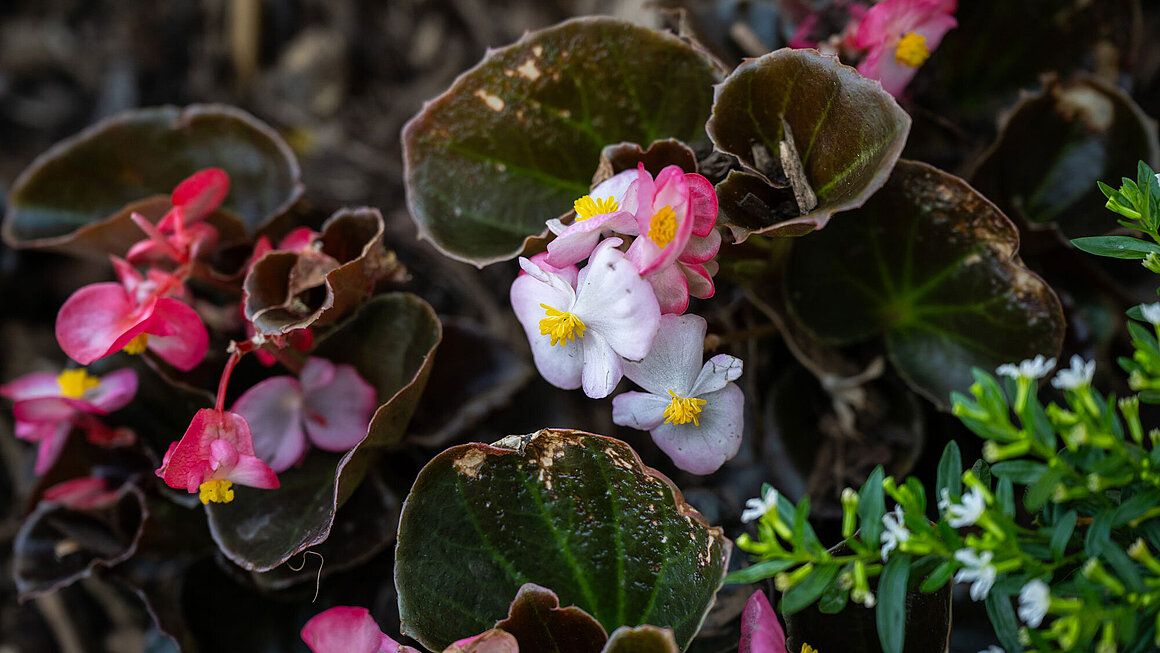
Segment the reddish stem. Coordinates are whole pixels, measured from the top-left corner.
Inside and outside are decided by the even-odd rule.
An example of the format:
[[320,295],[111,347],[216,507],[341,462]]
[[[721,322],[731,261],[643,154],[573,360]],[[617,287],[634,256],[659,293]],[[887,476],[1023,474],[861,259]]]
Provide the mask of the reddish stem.
[[218,386],[215,404],[215,410],[219,412],[224,412],[224,403],[226,391],[230,377],[236,365],[244,355],[253,349],[253,345],[248,340],[241,343],[231,343],[230,356],[225,365]]

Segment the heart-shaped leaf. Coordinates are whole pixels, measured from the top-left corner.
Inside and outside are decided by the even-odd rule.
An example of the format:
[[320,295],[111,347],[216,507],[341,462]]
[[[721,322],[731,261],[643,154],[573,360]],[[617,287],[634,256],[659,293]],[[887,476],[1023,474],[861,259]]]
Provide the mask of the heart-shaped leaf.
[[148,514],[143,493],[133,484],[124,484],[115,494],[93,505],[79,505],[69,506],[57,501],[43,500],[21,526],[13,542],[13,574],[21,597],[29,598],[53,591],[88,576],[96,566],[111,567],[131,557],[136,550],[143,524]]
[[420,473],[403,507],[396,551],[396,580],[403,631],[433,650],[490,627],[508,612],[508,605],[522,584],[532,582],[555,591],[563,604],[576,605],[595,617],[608,632],[624,625],[650,624],[674,628],[677,643],[687,647],[711,605],[726,570],[731,545],[718,528],[710,528],[666,477],[642,464],[634,451],[619,440],[579,432],[546,429],[527,436],[509,436],[495,445],[469,444],[451,448],[433,459]]
[[[793,236],[824,225],[834,213],[859,206],[885,182],[905,143],[911,120],[879,83],[865,78],[833,57],[810,50],[785,48],[742,63],[716,88],[712,116],[705,127],[717,148],[737,157],[757,178],[734,178],[722,195],[722,224],[730,227],[739,242],[752,233],[776,233]],[[783,192],[748,188],[755,182],[783,188]],[[807,198],[812,191],[813,205],[794,194]],[[731,198],[736,206],[726,206],[725,200]],[[757,201],[744,201],[751,194]],[[787,197],[783,187],[792,187]]]
[[367,436],[345,455],[312,449],[301,464],[278,475],[282,487],[269,491],[240,489],[231,503],[209,505],[207,511],[211,533],[228,558],[247,570],[266,572],[327,537],[334,523],[335,511],[356,488],[370,460],[382,448],[400,440],[425,384],[442,331],[431,307],[414,295],[398,293],[378,296],[366,304],[355,316],[326,335],[313,353],[337,363],[349,363],[375,388],[380,405],[372,417]]
[[648,143],[668,137],[691,141],[701,137],[710,106],[711,86],[720,76],[709,57],[674,36],[615,19],[590,17],[571,20],[527,35],[513,45],[489,52],[479,65],[458,78],[449,90],[423,108],[403,130],[408,205],[421,234],[449,257],[482,265],[512,258],[522,250],[526,238],[545,232],[545,220],[567,212],[576,198],[587,193],[603,147],[621,142]]
[[[183,109],[171,106],[129,111],[107,119],[62,142],[37,158],[21,175],[12,188],[3,228],[3,239],[13,247],[44,247],[83,251],[98,224],[120,212],[128,204],[157,195],[169,195],[178,183],[200,169],[220,166],[230,175],[230,190],[222,208],[238,216],[251,234],[296,201],[302,192],[298,164],[291,150],[271,128],[239,109],[220,105],[193,105]],[[139,233],[133,233],[127,244],[142,238]]]
[[1160,156],[1156,125],[1124,91],[1091,77],[1078,77],[1065,85],[1052,76],[1041,93],[1025,96],[1010,114],[999,137],[972,176],[971,183],[1011,217],[1032,224],[1056,223],[1065,235],[1074,237],[1101,234],[1112,230],[1116,223],[1107,213],[1098,209],[1105,201],[1095,182],[1120,178],[1125,172],[1135,170],[1139,159],[1156,165]]
[[243,285],[245,313],[257,332],[266,335],[281,335],[300,328],[329,324],[345,315],[374,290],[375,283],[382,278],[406,274],[392,252],[387,252],[383,244],[384,223],[380,211],[372,208],[339,210],[325,222],[318,240],[319,248],[300,251],[272,251],[256,261],[247,274]]
[[1015,227],[994,205],[959,178],[922,163],[900,161],[888,183],[855,215],[795,243],[786,262],[785,291],[791,313],[813,333],[832,342],[850,343],[883,334],[888,355],[907,384],[939,406],[947,407],[950,391],[965,391],[972,382],[971,368],[995,369],[999,364],[1059,353],[1065,326],[1059,301],[1049,286],[1022,264],[1017,254],[1019,239]]

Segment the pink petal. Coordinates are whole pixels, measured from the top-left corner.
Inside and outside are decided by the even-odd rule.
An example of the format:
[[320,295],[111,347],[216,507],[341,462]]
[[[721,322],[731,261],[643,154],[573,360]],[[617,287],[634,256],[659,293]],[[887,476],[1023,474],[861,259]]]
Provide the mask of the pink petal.
[[[646,275],[658,269],[671,265],[685,248],[694,225],[690,213],[688,184],[685,180],[685,174],[678,166],[667,166],[657,177],[655,184],[656,191],[649,204],[642,203],[642,209],[637,210],[636,217],[642,237],[637,238],[630,247],[627,253],[628,258],[642,275]],[[674,211],[678,227],[675,236],[663,249],[647,236],[651,221],[655,214],[667,205]]]
[[188,371],[197,366],[204,358],[208,350],[209,337],[206,329],[197,313],[187,305],[175,299],[163,298],[157,301],[155,310],[145,329],[150,336],[146,347],[181,371]]
[[187,223],[197,222],[217,208],[224,200],[229,190],[230,181],[227,173],[219,168],[209,168],[198,171],[184,180],[176,187],[171,196],[173,206],[181,208]]
[[98,386],[85,391],[82,398],[101,411],[115,411],[127,405],[135,396],[138,386],[138,378],[136,372],[128,367],[113,372],[101,377]]
[[764,593],[758,589],[748,600],[743,611],[741,626],[741,636],[738,653],[787,653],[784,632],[773,609]]
[[99,283],[82,287],[68,298],[58,313],[55,330],[58,342],[65,353],[78,362],[85,365],[120,350],[134,337],[144,331],[153,309],[152,303],[138,307],[120,283]]
[[714,258],[718,253],[721,243],[721,233],[715,230],[710,230],[708,235],[704,237],[694,235],[689,238],[685,248],[678,258],[680,262],[691,264],[698,264],[706,262]]
[[[363,379],[352,365],[343,364],[334,367],[331,384],[311,389],[302,378],[306,390],[303,416],[307,433],[312,444],[327,451],[343,451],[351,449],[363,439],[367,432],[372,414],[378,405],[375,388]],[[323,359],[310,358],[303,370],[304,376],[311,361]]]
[[65,398],[57,396],[55,397],[42,397],[16,402],[13,406],[13,413],[15,418],[20,421],[32,423],[53,423],[70,420],[77,413],[79,403],[82,410],[90,406],[83,402],[72,403]]
[[118,494],[117,490],[108,490],[106,482],[103,478],[95,477],[81,477],[53,485],[44,491],[41,500],[57,502],[75,510],[91,509],[108,506],[116,501]]
[[566,227],[547,247],[547,260],[550,265],[558,267],[574,264],[588,257],[596,246],[603,233],[608,232],[630,235],[636,233],[637,222],[633,215],[624,210],[611,213],[597,215],[585,220],[579,220]]
[[58,381],[58,375],[50,372],[32,372],[0,386],[0,395],[14,401],[20,401],[26,399],[50,396],[59,396],[61,391]]
[[689,212],[693,222],[692,235],[698,237],[706,237],[714,230],[718,216],[718,200],[712,183],[700,174],[694,173],[685,173],[685,179],[688,186]]
[[653,290],[662,314],[683,314],[688,307],[689,297],[688,282],[681,270],[679,263],[661,269],[651,274],[646,277]]
[[314,241],[320,234],[307,227],[299,227],[294,229],[285,236],[279,244],[278,249],[281,250],[300,251],[305,250],[311,247]]
[[221,439],[217,439],[210,442],[210,451],[209,462],[211,469],[215,471],[214,477],[223,477],[226,472],[225,470],[230,470],[238,463],[239,457],[238,451],[231,442]]
[[[530,262],[534,264],[544,271],[553,273],[563,278],[567,283],[573,287],[577,285],[578,269],[575,265],[568,265],[561,267],[553,266],[547,262],[548,252],[542,252],[531,257]],[[521,269],[519,275],[525,275],[528,273]]]
[[366,608],[347,606],[336,606],[316,615],[308,621],[301,631],[301,637],[313,653],[418,653],[414,648],[398,644],[384,634]]
[[303,394],[306,394],[327,386],[334,381],[336,370],[336,365],[327,359],[319,357],[308,357],[298,375]]
[[42,475],[48,471],[59,456],[73,427],[70,422],[63,422],[58,424],[39,441],[36,461],[34,467],[34,472],[38,475]]
[[215,441],[223,440],[231,445],[239,455],[253,457],[254,451],[250,431],[245,419],[234,413],[201,408],[195,415],[181,440],[169,450],[158,473],[170,487],[186,489],[194,493],[210,474],[211,448]]
[[253,455],[241,455],[232,469],[221,478],[243,485],[264,489],[275,489],[281,486],[274,470],[260,459]]
[[653,439],[661,450],[665,452],[679,468],[694,474],[705,475],[716,471],[726,461],[736,455],[742,439],[744,394],[735,384],[729,384],[720,391],[699,396],[706,401],[699,417],[699,425],[692,423],[681,424],[663,423],[651,431]]
[[663,413],[671,402],[655,394],[630,391],[619,394],[613,400],[613,423],[641,430],[651,431],[661,424],[665,419]]
[[615,239],[608,239],[597,248],[586,268],[587,274],[581,273],[582,280],[572,311],[584,322],[587,328],[601,334],[609,347],[619,355],[631,360],[638,360],[647,354],[655,337],[660,318],[660,310],[651,286],[636,271],[621,252],[615,248]]
[[706,299],[712,297],[716,291],[711,277],[705,265],[695,264],[687,264],[679,262],[677,266],[685,277],[687,282],[689,296],[701,299]]
[[302,426],[302,390],[297,380],[287,375],[265,379],[249,389],[236,401],[231,410],[243,417],[250,426],[256,456],[267,462],[275,472],[282,472],[300,460],[308,448],[305,432]]

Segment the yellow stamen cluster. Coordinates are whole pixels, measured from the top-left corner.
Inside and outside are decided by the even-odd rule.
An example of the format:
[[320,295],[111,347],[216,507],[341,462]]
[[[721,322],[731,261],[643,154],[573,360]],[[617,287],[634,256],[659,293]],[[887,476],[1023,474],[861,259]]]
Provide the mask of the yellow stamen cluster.
[[61,390],[61,396],[71,398],[79,398],[83,396],[84,392],[99,385],[99,378],[88,374],[84,369],[72,369],[63,371],[57,378],[57,382]]
[[540,306],[545,309],[547,316],[539,321],[541,335],[550,335],[552,345],[560,344],[562,346],[575,339],[584,337],[585,325],[575,314],[563,312],[541,302]]
[[818,653],[818,650],[808,644],[803,644],[801,648],[800,653]]
[[647,236],[662,249],[672,242],[676,235],[678,226],[676,214],[671,207],[666,205],[653,216],[650,222],[649,230]]
[[671,388],[669,393],[672,398],[670,405],[664,411],[665,423],[671,423],[675,425],[681,425],[692,421],[695,426],[699,426],[699,416],[702,411],[702,406],[706,404],[706,400],[694,398],[684,398],[677,395]]
[[613,195],[603,200],[595,199],[589,195],[585,195],[574,201],[574,209],[576,213],[576,220],[579,221],[585,220],[594,216],[613,212],[617,211],[619,207]]
[[206,505],[210,503],[230,503],[234,498],[234,492],[231,488],[232,482],[227,480],[216,479],[203,482],[199,487],[199,498],[202,503]]
[[923,64],[930,56],[930,51],[926,45],[926,38],[923,36],[914,32],[909,32],[901,38],[896,48],[895,55],[896,61],[901,64],[912,67],[917,67]]
[[142,353],[146,350],[148,339],[148,334],[145,333],[141,333],[128,342],[123,348],[124,352],[131,355],[138,355]]

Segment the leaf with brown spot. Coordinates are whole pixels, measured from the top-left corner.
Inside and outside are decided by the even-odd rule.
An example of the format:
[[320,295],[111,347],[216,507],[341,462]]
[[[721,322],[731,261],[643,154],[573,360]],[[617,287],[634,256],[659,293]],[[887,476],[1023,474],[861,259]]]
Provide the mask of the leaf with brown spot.
[[550,590],[532,583],[522,585],[510,607],[508,617],[497,623],[495,627],[513,635],[522,651],[541,651],[545,653],[592,653],[599,650],[609,638],[601,625],[588,613],[575,606],[561,608],[556,594]]
[[609,17],[576,18],[544,30],[528,33],[517,43],[489,52],[477,66],[460,76],[447,92],[426,105],[403,129],[408,206],[421,234],[447,256],[479,265],[515,258],[528,238],[544,233],[546,220],[566,213],[576,198],[587,193],[603,147],[621,142],[646,143],[670,137],[690,142],[702,137],[711,101],[711,87],[720,77],[710,58],[674,36]]
[[1023,97],[1007,118],[1000,135],[970,178],[973,185],[1013,218],[1034,225],[1054,223],[1068,237],[1099,235],[1117,228],[1115,220],[1099,208],[1106,202],[1095,182],[1133,174],[1140,159],[1155,167],[1160,160],[1156,123],[1124,92],[1093,77],[1080,76],[1065,84],[1052,75],[1041,92]]
[[[797,235],[823,227],[833,214],[860,206],[885,182],[905,143],[911,120],[879,83],[865,78],[833,57],[810,50],[785,48],[742,63],[716,89],[712,115],[705,128],[718,149],[737,157],[752,175],[727,179],[721,202],[722,224],[730,227],[739,243],[751,233]],[[798,210],[791,184],[781,162],[783,141],[795,148],[796,158],[788,151],[786,160],[799,162],[805,183],[798,179],[798,192],[806,199],[809,188],[816,197],[817,206]],[[754,188],[762,182],[772,187],[766,191]],[[758,201],[745,204],[738,203],[751,196]],[[793,138],[788,138],[783,125],[788,125]],[[785,204],[785,192],[793,204]]]
[[3,239],[11,246],[21,248],[50,248],[79,254],[94,247],[112,249],[121,254],[143,235],[128,229],[126,206],[157,195],[169,195],[181,180],[206,167],[222,167],[230,176],[231,186],[222,208],[237,217],[250,234],[287,209],[302,195],[298,164],[291,150],[272,129],[244,111],[222,105],[194,105],[184,108],[170,106],[128,111],[103,121],[58,144],[37,158],[21,175],[12,187],[3,227]]
[[676,642],[688,645],[711,606],[726,571],[731,545],[718,528],[711,528],[665,476],[643,465],[630,446],[611,438],[574,431],[545,429],[527,436],[510,436],[493,445],[469,444],[452,448],[435,457],[420,473],[403,507],[396,551],[396,578],[403,631],[434,650],[490,627],[508,613],[509,604],[521,586],[530,582],[557,592],[561,603],[574,605],[588,612],[608,631],[646,623],[673,628]]
[[785,268],[784,287],[791,314],[817,336],[835,343],[852,343],[883,335],[889,359],[910,386],[940,406],[947,407],[951,391],[966,391],[972,382],[971,367],[993,369],[1003,363],[1059,354],[1065,326],[1059,300],[1046,283],[1023,265],[1018,256],[1019,233],[1003,213],[961,179],[925,164],[900,160],[887,184],[861,209],[816,234],[794,242]]

